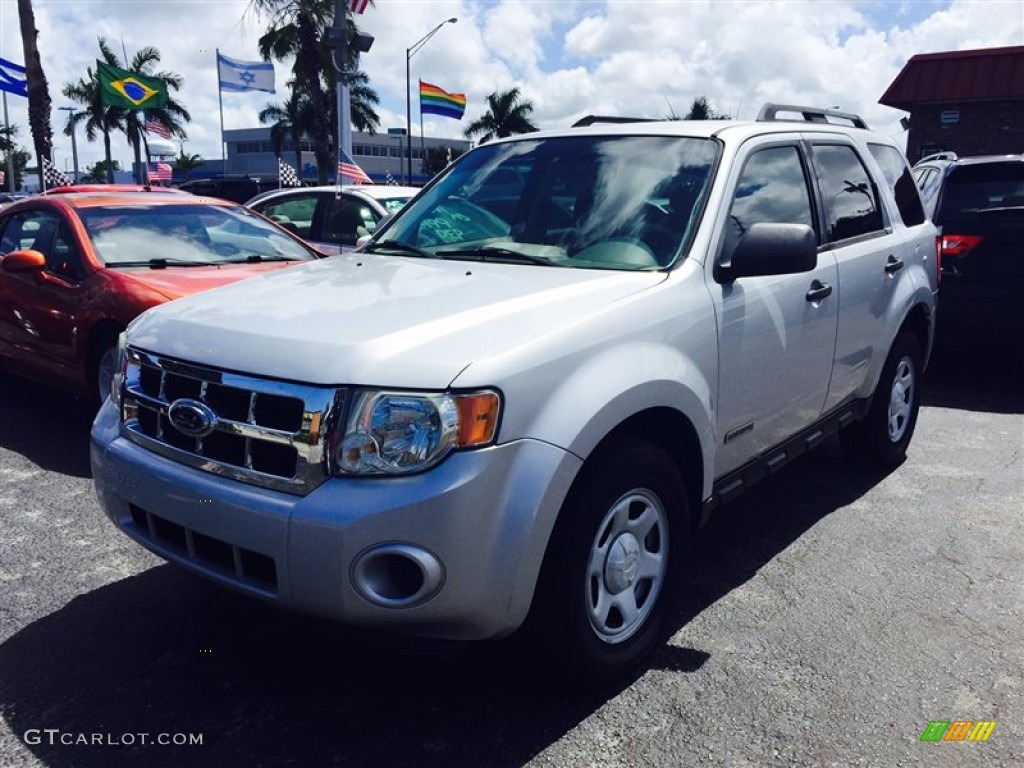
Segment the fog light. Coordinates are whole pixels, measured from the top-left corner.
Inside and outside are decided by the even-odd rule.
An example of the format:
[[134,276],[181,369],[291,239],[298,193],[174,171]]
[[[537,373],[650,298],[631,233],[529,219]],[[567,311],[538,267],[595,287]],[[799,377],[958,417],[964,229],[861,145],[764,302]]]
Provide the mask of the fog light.
[[359,594],[368,601],[381,607],[398,608],[410,607],[427,601],[438,592],[444,581],[444,569],[437,557],[422,548],[405,544],[388,544],[378,546],[366,551],[357,557],[352,569],[352,582]]

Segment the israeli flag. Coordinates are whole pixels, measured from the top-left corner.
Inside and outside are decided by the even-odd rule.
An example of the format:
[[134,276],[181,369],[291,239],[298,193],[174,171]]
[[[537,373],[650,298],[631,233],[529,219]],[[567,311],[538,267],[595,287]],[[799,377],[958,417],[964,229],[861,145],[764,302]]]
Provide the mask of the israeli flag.
[[0,58],[0,90],[21,96],[27,97],[28,95],[26,68],[13,62]]
[[274,70],[271,62],[251,62],[236,60],[223,55],[218,52],[217,56],[218,62],[219,86],[221,91],[239,92],[250,91],[262,91],[275,94],[274,81]]

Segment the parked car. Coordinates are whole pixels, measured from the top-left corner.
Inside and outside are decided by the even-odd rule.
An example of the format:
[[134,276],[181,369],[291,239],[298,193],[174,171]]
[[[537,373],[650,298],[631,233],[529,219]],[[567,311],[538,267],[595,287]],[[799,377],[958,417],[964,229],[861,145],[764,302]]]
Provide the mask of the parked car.
[[48,195],[94,192],[113,194],[127,192],[166,193],[184,194],[188,192],[172,187],[165,187],[157,185],[119,184],[76,184],[50,188],[41,194]]
[[280,189],[266,192],[248,201],[246,206],[266,216],[314,245],[325,253],[334,254],[353,249],[360,237],[373,233],[383,218],[396,212],[418,192],[420,188],[389,185],[355,185],[342,187],[330,186]]
[[[630,673],[656,645],[674,593],[686,587],[693,532],[719,506],[837,432],[852,458],[892,470],[904,460],[916,424],[922,376],[931,347],[936,287],[935,236],[899,146],[852,115],[812,108],[766,105],[757,121],[672,121],[588,126],[494,140],[469,151],[439,175],[356,251],[156,308],[135,321],[122,338],[113,393],[93,424],[91,466],[102,509],[125,534],[168,560],[248,595],[357,625],[463,640],[499,638],[522,628],[557,669],[590,681]],[[503,201],[517,193],[519,204],[487,207],[473,200]]]
[[179,185],[179,189],[201,197],[211,197],[232,201],[241,204],[264,191],[278,188],[278,181],[276,177],[272,179],[268,178],[245,176],[220,176],[210,178],[198,179],[187,181]]
[[942,153],[925,159],[915,165],[913,171],[922,193],[927,211],[941,232],[938,250],[941,263],[941,282],[938,339],[955,343],[970,343],[993,337],[1019,339],[1024,331],[1024,313],[1020,308],[1020,298],[1024,291],[1024,155],[981,156],[959,158],[953,153]]
[[0,213],[0,358],[5,369],[50,384],[102,399],[108,393],[117,336],[142,311],[168,300],[276,270],[291,263],[315,260],[319,255],[295,237],[235,204],[198,200],[190,195],[137,193],[104,194],[84,193],[40,196],[12,204]]

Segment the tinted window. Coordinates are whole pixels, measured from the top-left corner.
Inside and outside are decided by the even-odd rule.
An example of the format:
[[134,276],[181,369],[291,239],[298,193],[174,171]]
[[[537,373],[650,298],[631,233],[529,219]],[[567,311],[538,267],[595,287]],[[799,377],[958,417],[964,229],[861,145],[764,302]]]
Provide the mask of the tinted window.
[[756,223],[796,223],[814,226],[809,192],[800,153],[794,145],[763,149],[752,155],[743,167],[729,212],[722,255],[727,260],[743,235]]
[[80,280],[85,277],[85,273],[77,246],[68,226],[65,222],[61,222],[57,230],[50,253],[47,253],[47,270],[56,275],[72,280]]
[[942,198],[940,215],[936,217],[937,221],[954,217],[970,216],[985,211],[1001,209],[1024,209],[1024,162],[994,162],[975,165],[964,165],[956,167],[948,176]]
[[825,235],[828,243],[860,236],[883,229],[882,216],[872,181],[853,148],[846,145],[815,145],[812,150],[823,202],[826,220]]
[[323,225],[323,238],[325,242],[354,246],[359,238],[372,233],[376,228],[377,217],[368,204],[343,196],[339,199],[332,196],[326,199],[326,207]]
[[903,223],[907,226],[913,226],[922,223],[925,219],[924,212],[919,193],[908,166],[902,154],[896,148],[886,145],[869,143],[869,149],[881,168],[888,184],[893,192]]

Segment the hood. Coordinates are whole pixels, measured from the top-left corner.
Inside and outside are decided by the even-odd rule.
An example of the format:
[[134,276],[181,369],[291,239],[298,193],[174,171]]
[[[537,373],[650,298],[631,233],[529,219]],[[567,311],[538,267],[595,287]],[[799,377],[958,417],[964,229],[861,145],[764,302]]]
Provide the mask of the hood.
[[283,267],[294,266],[296,262],[269,262],[253,264],[227,264],[219,266],[201,267],[169,267],[160,269],[142,268],[107,268],[110,272],[115,273],[122,279],[140,284],[153,290],[172,300],[210,289],[230,284],[245,278],[278,270]]
[[147,351],[228,370],[324,385],[348,384],[443,389],[470,363],[538,338],[622,298],[662,282],[665,273],[611,271],[425,259],[353,253],[257,277],[208,293],[161,305],[139,317],[129,328],[129,343]]

